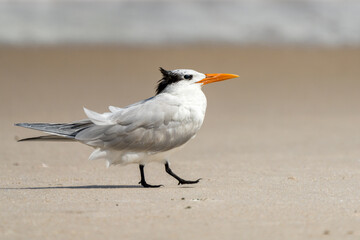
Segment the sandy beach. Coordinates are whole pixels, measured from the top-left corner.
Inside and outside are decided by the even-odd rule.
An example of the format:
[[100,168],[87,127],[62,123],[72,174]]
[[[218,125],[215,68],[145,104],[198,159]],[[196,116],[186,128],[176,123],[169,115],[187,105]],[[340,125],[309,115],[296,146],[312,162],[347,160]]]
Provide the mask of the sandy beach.
[[[360,239],[360,49],[350,48],[333,49],[297,48],[217,47],[213,46],[154,48],[98,47],[21,48],[0,48],[0,142],[0,239],[225,239]],[[85,118],[82,106],[104,113],[109,105],[121,107],[153,95],[156,83],[161,77],[157,68],[161,66],[167,69],[191,68],[204,73],[219,72],[238,74],[240,78],[205,86],[204,90],[208,100],[208,109],[204,124],[197,137],[171,158],[172,168],[179,175],[187,179],[203,178],[198,185],[178,186],[176,181],[166,174],[162,165],[150,164],[145,169],[148,183],[165,185],[161,189],[147,189],[140,187],[138,165],[106,168],[104,160],[89,161],[88,157],[92,151],[90,147],[77,143],[15,142],[17,138],[35,136],[38,132],[12,126],[18,122],[69,122]]]

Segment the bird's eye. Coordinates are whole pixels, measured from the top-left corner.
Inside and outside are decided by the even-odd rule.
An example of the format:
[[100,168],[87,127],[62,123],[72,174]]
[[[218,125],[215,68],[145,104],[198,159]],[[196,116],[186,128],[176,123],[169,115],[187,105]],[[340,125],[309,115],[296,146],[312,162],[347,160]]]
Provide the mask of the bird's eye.
[[191,80],[193,76],[191,75],[184,75],[184,79]]

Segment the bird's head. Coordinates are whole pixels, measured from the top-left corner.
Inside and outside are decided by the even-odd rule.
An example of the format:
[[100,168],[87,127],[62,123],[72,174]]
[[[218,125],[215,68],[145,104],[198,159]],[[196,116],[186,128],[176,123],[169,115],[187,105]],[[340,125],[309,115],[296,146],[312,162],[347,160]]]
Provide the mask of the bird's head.
[[159,80],[158,85],[156,90],[156,94],[160,93],[169,86],[175,84],[196,85],[200,87],[207,84],[215,82],[222,81],[233,78],[239,77],[238,75],[221,73],[203,74],[190,69],[188,69],[166,70],[160,67],[160,70],[163,75],[163,79]]

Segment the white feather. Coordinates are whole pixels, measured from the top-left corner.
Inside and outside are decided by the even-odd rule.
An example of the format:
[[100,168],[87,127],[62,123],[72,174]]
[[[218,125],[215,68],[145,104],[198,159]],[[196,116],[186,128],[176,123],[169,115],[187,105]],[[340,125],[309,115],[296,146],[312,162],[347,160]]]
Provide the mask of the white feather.
[[111,112],[113,113],[123,110],[123,108],[121,108],[113,106],[110,106],[108,107]]
[[90,110],[84,107],[84,109],[83,107],[85,113],[92,122],[98,125],[106,125],[111,124],[111,121],[109,119],[110,113],[106,113],[100,114],[96,112]]
[[89,160],[94,160],[101,159],[106,157],[106,152],[102,150],[99,148],[97,148],[97,149],[93,151],[91,155],[89,156]]

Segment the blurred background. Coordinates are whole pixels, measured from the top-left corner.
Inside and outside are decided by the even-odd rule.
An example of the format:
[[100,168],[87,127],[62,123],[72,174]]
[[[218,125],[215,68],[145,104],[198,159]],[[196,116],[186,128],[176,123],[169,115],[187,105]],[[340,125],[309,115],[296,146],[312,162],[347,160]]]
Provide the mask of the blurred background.
[[150,0],[140,1],[120,0],[116,1],[56,0],[30,0],[24,1],[2,0],[0,4],[0,43],[12,45],[104,44],[147,45],[212,43],[244,45],[253,44],[262,45],[333,46],[357,46],[360,41],[360,2],[356,0],[261,0],[252,1],[248,0],[234,1],[206,0],[179,1],[173,0]]
[[[251,85],[261,89],[252,89],[258,94],[240,93],[242,97],[249,95],[276,98],[282,101],[285,97],[292,98],[298,93],[300,97],[318,90],[333,89],[334,85],[341,83],[340,90],[347,98],[332,103],[336,106],[350,98],[348,92],[353,90],[358,81],[357,69],[359,64],[360,28],[360,0],[258,0],[254,1],[246,0],[237,1],[201,0],[180,1],[172,0],[119,0],[115,1],[57,0],[0,0],[0,82],[12,90],[1,89],[7,93],[21,91],[20,84],[28,87],[20,97],[30,96],[29,104],[36,99],[53,97],[52,103],[62,105],[64,92],[90,98],[82,101],[103,106],[100,99],[108,103],[123,105],[129,102],[119,101],[119,96],[134,96],[132,100],[139,99],[132,94],[151,95],[151,91],[141,92],[154,88],[155,81],[160,77],[157,69],[161,66],[165,68],[191,68],[203,72],[231,72],[241,75],[242,79],[235,82],[222,84],[222,88],[229,83],[239,91]],[[78,93],[93,90],[92,94],[99,94],[101,99]],[[97,89],[104,91],[119,91],[118,94],[101,94]],[[281,94],[270,94],[270,89],[281,92]],[[305,87],[306,91],[300,92],[299,87]],[[280,104],[289,104],[289,98]],[[259,108],[256,104],[248,109]],[[66,82],[72,83],[70,88]],[[21,101],[17,98],[11,101]]]
[[[84,117],[80,107],[85,106],[104,112],[108,104],[123,106],[153,94],[156,82],[160,77],[158,70],[160,66],[166,69],[189,68],[204,72],[227,72],[241,75],[239,79],[207,87],[208,96],[220,94],[210,106],[218,104],[219,110],[229,107],[236,115],[235,119],[248,113],[267,116],[282,113],[312,114],[353,112],[359,102],[360,26],[360,1],[356,0],[263,0],[249,1],[192,0],[188,1],[162,0],[131,1],[127,0],[108,1],[64,0],[0,0],[0,65],[1,99],[10,116],[23,113],[22,121],[39,121],[39,115],[45,114],[46,118],[55,121],[69,121],[71,117],[65,117],[67,112],[76,119]],[[231,116],[225,109],[224,116]],[[52,119],[52,113],[57,116]],[[26,110],[19,110],[20,106]]]
[[[109,238],[128,239],[128,232],[136,233],[138,239],[147,239],[151,236],[191,239],[192,233],[200,239],[234,239],[234,231],[249,239],[280,239],[285,230],[289,236],[301,236],[305,239],[331,234],[336,239],[343,239],[346,232],[359,236],[359,217],[358,192],[360,152],[360,0],[249,0],[233,1],[211,0],[119,0],[115,1],[92,0],[0,0],[0,180],[1,184],[16,190],[2,190],[0,209],[2,222],[0,233],[12,240],[20,236],[24,238],[81,236],[88,239]],[[137,184],[139,172],[136,166],[106,169],[104,161],[90,162],[86,161],[92,149],[84,145],[65,143],[17,143],[14,139],[38,135],[33,131],[12,126],[17,122],[69,122],[85,118],[82,106],[98,112],[106,112],[109,105],[122,107],[154,95],[157,80],[161,78],[159,67],[167,69],[189,68],[205,73],[220,72],[238,74],[240,78],[209,85],[203,88],[208,100],[207,116],[199,135],[181,151],[173,156],[174,169],[190,178],[202,177],[203,181],[193,189],[175,187],[174,180],[166,178],[161,165],[149,165],[149,183],[163,183],[166,187],[157,193],[125,187]],[[121,189],[86,188],[97,185],[126,186]],[[75,186],[85,186],[86,189],[59,189],[51,186]],[[27,190],[17,188],[50,186],[49,189]],[[208,199],[195,206],[187,199]],[[183,210],[189,204],[193,209]]]
[[[360,0],[309,0],[303,1],[287,0],[227,1],[213,0],[183,1],[167,0],[128,1],[44,0],[10,1],[0,0],[0,99],[2,111],[3,140],[12,146],[14,135],[31,136],[36,133],[23,129],[10,127],[15,122],[67,122],[84,118],[83,106],[99,112],[106,112],[108,105],[124,106],[153,95],[157,80],[161,78],[158,67],[167,69],[188,68],[206,73],[223,72],[241,75],[238,79],[208,86],[204,90],[208,97],[209,105],[204,127],[213,131],[206,131],[198,141],[210,140],[214,131],[226,141],[225,148],[230,151],[238,149],[238,145],[244,144],[242,151],[257,153],[259,149],[280,153],[303,154],[319,151],[327,154],[337,149],[329,148],[329,141],[337,145],[341,144],[349,151],[358,147],[359,140],[357,136],[348,136],[358,124],[360,114]],[[237,126],[234,135],[228,136],[227,127]],[[209,144],[217,144],[215,139]]]

